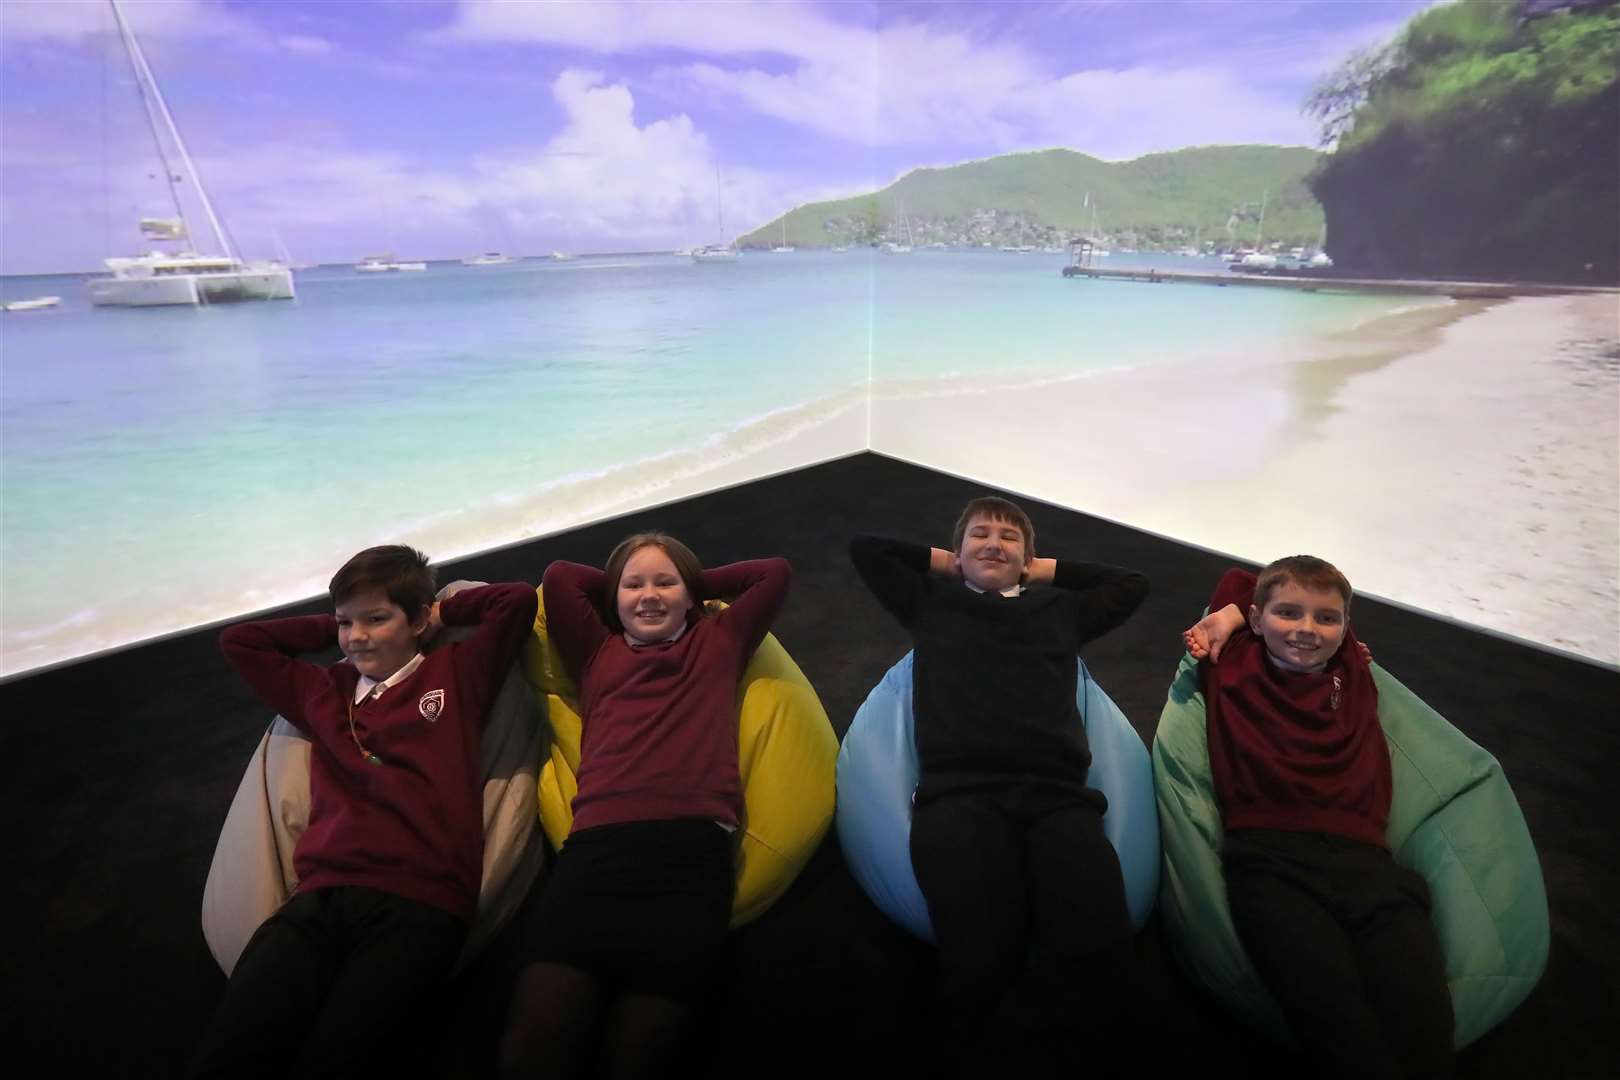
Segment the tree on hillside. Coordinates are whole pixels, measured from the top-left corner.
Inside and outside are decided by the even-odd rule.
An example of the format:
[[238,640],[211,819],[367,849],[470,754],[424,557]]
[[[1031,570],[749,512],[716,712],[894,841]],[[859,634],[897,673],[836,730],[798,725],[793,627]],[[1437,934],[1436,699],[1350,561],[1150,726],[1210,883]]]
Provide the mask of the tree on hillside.
[[1531,17],[1505,4],[1458,4],[1428,10],[1414,18],[1390,46],[1353,56],[1315,89],[1305,107],[1320,119],[1324,140],[1338,143],[1309,181],[1327,216],[1330,251],[1345,270],[1383,274],[1611,281],[1620,278],[1620,7],[1611,1]]

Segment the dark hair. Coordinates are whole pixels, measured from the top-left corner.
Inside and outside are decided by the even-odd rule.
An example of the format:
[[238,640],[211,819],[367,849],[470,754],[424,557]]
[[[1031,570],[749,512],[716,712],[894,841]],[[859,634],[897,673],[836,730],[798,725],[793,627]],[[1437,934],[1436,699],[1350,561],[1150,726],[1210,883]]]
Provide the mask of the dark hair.
[[960,552],[968,526],[975,516],[988,516],[992,520],[1006,522],[1019,528],[1023,534],[1026,559],[1035,557],[1035,532],[1033,524],[1023,509],[1009,500],[995,496],[984,496],[973,499],[966,504],[954,527],[951,551]]
[[1280,586],[1291,582],[1313,591],[1337,591],[1343,597],[1345,610],[1348,615],[1352,597],[1352,589],[1345,575],[1331,564],[1317,557],[1305,555],[1296,555],[1277,560],[1265,567],[1258,576],[1254,592],[1254,605],[1263,612],[1273,592]]
[[378,588],[411,619],[433,603],[436,589],[435,573],[428,565],[428,556],[406,545],[385,545],[366,549],[351,557],[330,580],[329,591],[334,606],[340,605],[362,591]]
[[699,617],[703,614],[701,587],[702,566],[696,555],[683,542],[657,531],[649,531],[632,535],[619,543],[611,553],[605,565],[602,604],[604,621],[616,632],[623,633],[624,629],[617,610],[616,593],[627,562],[640,549],[650,546],[658,547],[669,557],[692,599],[692,611]]

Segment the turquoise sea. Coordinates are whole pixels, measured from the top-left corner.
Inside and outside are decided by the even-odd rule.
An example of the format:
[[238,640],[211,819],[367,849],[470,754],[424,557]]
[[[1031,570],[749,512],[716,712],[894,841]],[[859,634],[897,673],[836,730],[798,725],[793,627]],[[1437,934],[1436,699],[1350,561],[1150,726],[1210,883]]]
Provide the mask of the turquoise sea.
[[[906,257],[857,252],[749,253],[732,265],[699,265],[667,254],[527,261],[485,268],[433,263],[424,273],[361,275],[346,265],[297,272],[298,300],[201,308],[91,309],[80,276],[0,278],[0,301],[59,294],[62,308],[0,315],[0,674],[17,671],[316,594],[347,554],[374,542],[442,539],[429,553],[440,559],[559,527],[655,479],[668,463],[747,453],[772,417],[792,416],[801,428],[877,381],[949,378],[993,385],[1195,358],[1218,347],[1264,352],[1335,332],[1401,306],[1397,299],[1245,289],[1082,282],[1060,278],[1063,255],[920,251]],[[1219,262],[1135,255],[1162,268],[1220,269]],[[557,515],[534,512],[556,498]]]

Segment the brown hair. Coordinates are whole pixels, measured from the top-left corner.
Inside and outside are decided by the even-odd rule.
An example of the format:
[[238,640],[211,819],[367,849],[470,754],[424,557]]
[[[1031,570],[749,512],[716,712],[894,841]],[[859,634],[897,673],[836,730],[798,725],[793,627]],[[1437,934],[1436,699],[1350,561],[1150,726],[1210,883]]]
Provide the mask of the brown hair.
[[330,580],[329,593],[334,606],[340,605],[362,591],[378,588],[411,619],[433,603],[436,589],[435,574],[428,564],[428,557],[417,549],[403,545],[385,545],[366,549],[351,557]]
[[611,553],[604,567],[604,592],[601,603],[604,620],[614,632],[624,633],[624,628],[617,612],[616,593],[627,562],[640,549],[650,546],[658,547],[668,556],[691,597],[694,613],[700,617],[703,613],[701,590],[702,566],[696,555],[682,542],[657,530],[632,535],[619,543]]
[[995,496],[982,496],[969,501],[961,512],[953,530],[951,551],[960,552],[967,528],[975,516],[987,516],[993,520],[1009,523],[1019,528],[1023,534],[1026,559],[1035,557],[1035,533],[1033,524],[1023,509],[1009,500]]
[[1282,585],[1293,582],[1309,590],[1336,591],[1343,597],[1346,615],[1348,614],[1352,598],[1352,589],[1345,575],[1331,564],[1319,558],[1306,555],[1296,555],[1274,561],[1263,569],[1258,576],[1254,592],[1254,605],[1263,612],[1273,592]]

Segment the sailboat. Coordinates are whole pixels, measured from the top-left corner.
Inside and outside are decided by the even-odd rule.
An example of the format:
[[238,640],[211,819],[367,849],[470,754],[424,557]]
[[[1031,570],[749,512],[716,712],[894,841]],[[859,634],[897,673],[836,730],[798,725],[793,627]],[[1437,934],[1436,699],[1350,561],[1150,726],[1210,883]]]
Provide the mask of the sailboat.
[[782,220],[782,240],[780,245],[772,248],[772,253],[794,253],[796,249],[787,243],[786,227],[787,215],[784,214]]
[[[708,245],[694,250],[690,255],[695,263],[702,263],[734,262],[740,255],[733,243]],[[719,167],[715,166],[717,217],[721,235],[725,236]]]
[[[104,259],[111,276],[88,281],[90,303],[99,306],[195,305],[240,300],[294,299],[295,293],[291,268],[274,262],[245,262],[237,255],[209,199],[137,39],[128,24],[118,0],[108,0],[137,81],[154,143],[162,163],[175,213],[173,218],[141,218],[140,225],[144,239],[174,243],[179,250],[172,252],[152,250],[143,255]],[[201,255],[192,249],[192,235],[175,186],[185,175],[191,178],[220,255]],[[160,121],[184,169],[181,175],[171,166],[160,130]]]
[[888,254],[909,254],[913,252],[913,239],[907,216],[906,216],[903,201],[900,205],[900,216],[905,239],[904,244],[892,241],[883,243],[882,250]]
[[1263,236],[1263,227],[1269,192],[1266,188],[1263,192],[1262,203],[1257,228],[1255,250],[1242,256],[1237,265],[1238,269],[1254,271],[1269,271],[1277,268],[1278,261],[1275,255],[1265,253],[1260,250]]
[[1091,195],[1088,191],[1085,198],[1085,204],[1091,209],[1091,235],[1092,247],[1090,253],[1092,257],[1108,257],[1112,252],[1103,246],[1102,239],[1098,226],[1096,202],[1092,200]]

